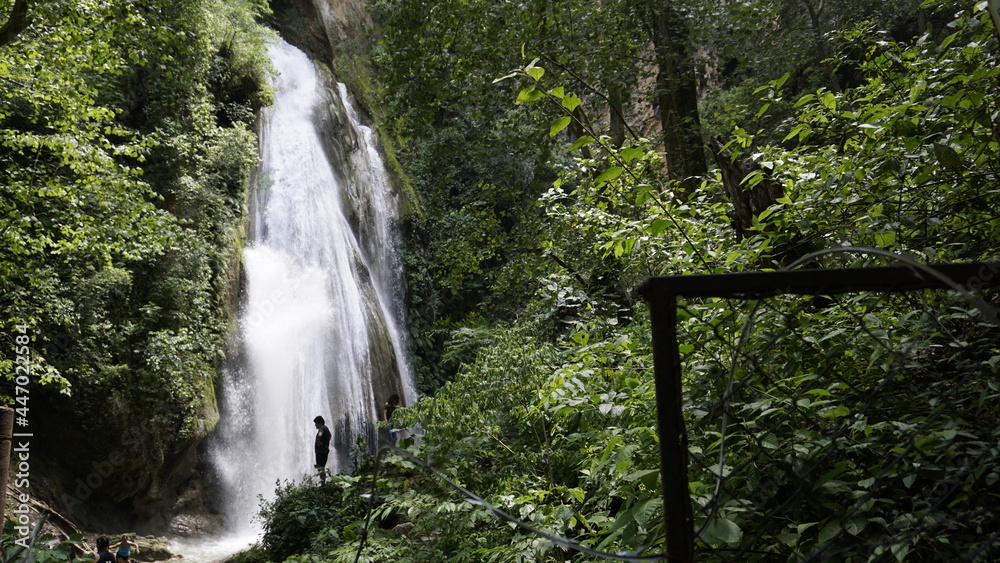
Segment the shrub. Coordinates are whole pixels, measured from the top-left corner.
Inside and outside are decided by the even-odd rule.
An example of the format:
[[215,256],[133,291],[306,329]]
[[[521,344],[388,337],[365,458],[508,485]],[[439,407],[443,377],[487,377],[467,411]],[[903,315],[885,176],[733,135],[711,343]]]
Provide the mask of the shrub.
[[309,481],[297,483],[286,482],[277,488],[275,500],[262,503],[260,517],[264,524],[262,543],[263,549],[269,561],[282,561],[292,555],[308,551],[317,535],[324,529],[331,528],[339,530],[363,517],[367,503],[360,495],[360,477],[339,474],[332,476],[328,482],[319,486]]

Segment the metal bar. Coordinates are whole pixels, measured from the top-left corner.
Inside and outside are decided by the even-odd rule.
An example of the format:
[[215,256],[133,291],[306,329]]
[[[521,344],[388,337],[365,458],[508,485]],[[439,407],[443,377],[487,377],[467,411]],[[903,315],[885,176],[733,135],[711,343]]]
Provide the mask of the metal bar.
[[[940,279],[908,265],[883,267],[834,269],[803,269],[787,271],[755,272],[744,272],[657,277],[648,278],[637,289],[647,300],[653,295],[662,294],[690,297],[731,297],[756,298],[784,294],[828,295],[852,292],[879,291],[904,291],[928,288],[949,289],[949,285]],[[973,289],[1000,286],[1000,262],[927,265],[962,286]]]
[[675,295],[658,293],[649,297],[651,316],[652,340],[660,453],[662,489],[667,547],[665,556],[668,561],[690,563],[694,561],[694,537],[692,509],[689,492],[687,439],[682,410],[683,402],[680,359],[677,344],[677,304]]

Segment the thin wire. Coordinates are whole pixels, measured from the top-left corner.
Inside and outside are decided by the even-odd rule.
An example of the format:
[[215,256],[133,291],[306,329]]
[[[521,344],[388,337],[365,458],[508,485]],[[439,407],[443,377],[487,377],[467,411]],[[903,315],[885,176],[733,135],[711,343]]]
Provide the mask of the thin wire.
[[743,325],[740,338],[734,348],[727,378],[727,386],[723,399],[721,423],[719,460],[716,472],[717,477],[714,495],[711,502],[712,509],[695,535],[696,539],[702,535],[717,513],[719,506],[718,499],[720,498],[725,478],[724,464],[726,455],[726,439],[727,435],[729,406],[733,395],[733,387],[737,362],[749,335],[753,319],[764,301],[756,300]]
[[369,497],[369,503],[361,539],[354,563],[359,561],[362,550],[367,540],[371,514],[376,496],[377,475],[382,455],[388,451],[392,451],[415,463],[451,487],[464,495],[466,501],[475,506],[485,507],[497,517],[513,524],[532,534],[546,539],[556,545],[585,554],[611,560],[634,562],[659,561],[666,560],[664,555],[647,556],[621,551],[615,553],[598,551],[582,545],[579,541],[567,538],[536,528],[525,522],[514,517],[480,497],[468,489],[456,483],[439,471],[421,460],[408,451],[391,445],[384,445],[378,449],[375,466],[372,476],[372,491]]

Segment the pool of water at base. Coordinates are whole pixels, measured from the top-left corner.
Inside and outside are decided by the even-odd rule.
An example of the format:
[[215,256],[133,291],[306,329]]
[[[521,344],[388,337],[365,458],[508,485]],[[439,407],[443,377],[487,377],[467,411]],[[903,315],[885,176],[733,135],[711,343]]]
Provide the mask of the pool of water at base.
[[257,536],[246,536],[242,537],[228,536],[230,537],[206,538],[174,538],[168,541],[170,551],[183,557],[183,563],[211,563],[252,547],[257,541]]

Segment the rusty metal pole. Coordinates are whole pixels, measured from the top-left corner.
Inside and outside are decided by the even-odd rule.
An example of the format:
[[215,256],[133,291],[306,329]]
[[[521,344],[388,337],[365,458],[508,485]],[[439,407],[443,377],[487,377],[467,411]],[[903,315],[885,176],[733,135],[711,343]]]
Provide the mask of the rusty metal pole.
[[12,446],[14,414],[13,409],[6,407],[0,407],[0,534],[2,534],[3,523],[5,522],[5,509],[6,505],[10,455]]
[[683,402],[681,370],[677,339],[677,300],[674,294],[651,294],[645,295],[650,306],[657,412],[659,429],[661,474],[667,544],[666,559],[670,561],[689,563],[694,561],[693,515],[689,493],[687,440],[682,410]]

